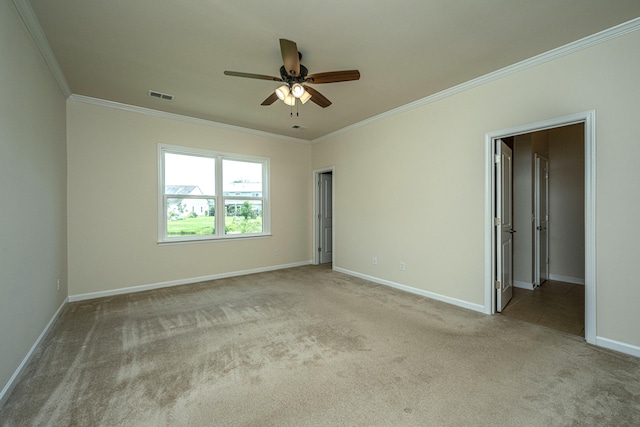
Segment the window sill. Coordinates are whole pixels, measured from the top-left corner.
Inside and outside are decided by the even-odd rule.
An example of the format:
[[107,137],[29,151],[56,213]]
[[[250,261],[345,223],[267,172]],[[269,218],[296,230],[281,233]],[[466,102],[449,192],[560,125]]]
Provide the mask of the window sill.
[[202,243],[207,243],[224,242],[240,240],[245,240],[262,239],[272,237],[272,234],[268,233],[262,233],[264,234],[242,235],[234,235],[221,237],[211,238],[192,239],[176,240],[163,240],[156,242],[160,246],[168,245]]

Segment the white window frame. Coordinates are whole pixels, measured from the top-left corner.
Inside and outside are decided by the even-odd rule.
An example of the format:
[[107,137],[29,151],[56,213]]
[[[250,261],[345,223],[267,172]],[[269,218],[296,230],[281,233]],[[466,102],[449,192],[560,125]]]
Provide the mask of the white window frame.
[[[269,195],[270,159],[268,158],[223,152],[165,144],[158,144],[158,243],[174,243],[214,241],[252,238],[270,236],[270,210]],[[164,163],[165,153],[212,158],[216,160],[215,173],[215,196],[179,196],[182,198],[215,199],[215,234],[211,235],[189,236],[181,236],[171,237],[167,236],[167,198],[172,196],[165,194],[165,182]],[[246,196],[223,196],[223,160],[229,160],[258,163],[262,164],[262,197]],[[234,234],[225,234],[225,199],[248,200],[262,201],[262,232],[258,233]]]

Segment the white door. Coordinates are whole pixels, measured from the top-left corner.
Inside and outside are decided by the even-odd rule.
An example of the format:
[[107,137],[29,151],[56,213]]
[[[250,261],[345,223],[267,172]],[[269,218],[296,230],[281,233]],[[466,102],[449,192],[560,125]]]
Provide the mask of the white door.
[[549,181],[549,160],[536,154],[535,161],[535,246],[535,285],[539,286],[547,280],[549,276],[549,238],[548,233],[549,211],[548,197]]
[[332,172],[321,173],[319,182],[320,192],[320,211],[319,215],[320,233],[319,239],[320,245],[319,249],[320,253],[320,264],[332,262],[332,178]]
[[498,140],[496,160],[496,210],[497,216],[495,221],[496,239],[496,308],[500,313],[512,297],[513,293],[513,232],[513,190],[513,162],[512,151],[502,140]]

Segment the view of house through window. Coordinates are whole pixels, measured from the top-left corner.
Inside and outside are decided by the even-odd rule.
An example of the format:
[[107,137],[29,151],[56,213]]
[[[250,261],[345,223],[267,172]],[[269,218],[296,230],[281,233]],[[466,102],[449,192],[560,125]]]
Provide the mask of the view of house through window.
[[269,223],[265,221],[266,195],[266,180],[269,160],[244,156],[237,156],[200,150],[192,150],[179,147],[160,146],[160,155],[162,204],[161,215],[160,241],[202,240],[206,239],[227,238],[266,234]]

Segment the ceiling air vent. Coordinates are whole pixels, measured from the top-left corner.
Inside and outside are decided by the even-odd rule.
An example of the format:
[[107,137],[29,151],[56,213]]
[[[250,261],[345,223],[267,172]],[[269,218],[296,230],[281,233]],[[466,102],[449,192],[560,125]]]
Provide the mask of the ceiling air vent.
[[306,128],[300,125],[293,125],[292,127],[293,129],[302,130],[306,129]]
[[149,96],[165,100],[173,100],[175,96],[167,94],[151,90],[149,90]]

